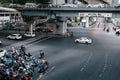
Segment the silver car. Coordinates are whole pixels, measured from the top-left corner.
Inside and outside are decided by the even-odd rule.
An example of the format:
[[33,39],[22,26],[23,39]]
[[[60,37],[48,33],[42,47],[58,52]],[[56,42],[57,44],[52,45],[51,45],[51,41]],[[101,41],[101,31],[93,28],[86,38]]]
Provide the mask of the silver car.
[[75,39],[75,43],[92,43],[92,39],[85,37],[80,37],[82,38]]
[[16,40],[21,39],[22,39],[22,35],[18,34],[14,34],[10,35],[6,38],[11,39],[18,39]]

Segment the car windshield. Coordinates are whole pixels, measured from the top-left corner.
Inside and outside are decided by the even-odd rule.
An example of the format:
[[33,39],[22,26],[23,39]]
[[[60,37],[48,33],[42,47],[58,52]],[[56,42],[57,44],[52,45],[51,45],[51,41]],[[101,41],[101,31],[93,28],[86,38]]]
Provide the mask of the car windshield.
[[32,34],[34,33],[28,32],[25,34]]
[[16,36],[16,34],[12,34],[11,36]]
[[3,52],[3,50],[0,50],[0,52]]
[[88,39],[86,37],[82,37],[79,39]]

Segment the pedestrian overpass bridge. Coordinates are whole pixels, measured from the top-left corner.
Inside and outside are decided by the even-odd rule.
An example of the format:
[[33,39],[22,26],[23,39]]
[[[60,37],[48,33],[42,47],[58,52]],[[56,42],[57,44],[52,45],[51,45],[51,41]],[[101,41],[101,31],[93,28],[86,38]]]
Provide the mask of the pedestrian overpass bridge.
[[[56,7],[52,7],[50,8],[27,8],[17,9],[21,12],[22,16],[32,17],[47,16],[47,20],[51,19],[49,18],[57,19],[53,24],[49,24],[48,26],[52,26],[53,28],[54,34],[64,34],[62,35],[66,34],[67,30],[67,26],[66,17],[86,17],[86,21],[87,21],[85,25],[88,26],[89,26],[89,17],[107,17],[116,18],[120,18],[120,8],[109,7],[103,8],[94,8],[78,7],[59,7],[61,8]],[[37,23],[42,22],[38,20],[39,21],[34,22]],[[60,20],[62,21],[59,21]]]
[[25,16],[53,16],[57,17],[55,16],[66,17],[70,17],[68,16],[73,17],[78,16],[79,13],[100,13],[98,14],[103,13],[111,13],[112,14],[112,18],[119,18],[120,16],[120,8],[108,7],[100,8],[96,8],[82,7],[58,7],[60,8],[56,7],[53,7],[49,8],[27,8],[17,9],[20,10],[22,15]]

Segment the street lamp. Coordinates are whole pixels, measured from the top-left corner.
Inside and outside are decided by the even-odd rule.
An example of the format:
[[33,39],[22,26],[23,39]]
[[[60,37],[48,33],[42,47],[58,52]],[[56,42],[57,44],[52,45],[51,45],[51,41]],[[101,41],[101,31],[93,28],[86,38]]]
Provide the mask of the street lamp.
[[56,8],[57,6],[57,0],[56,1]]
[[13,7],[13,0],[12,1],[12,9]]

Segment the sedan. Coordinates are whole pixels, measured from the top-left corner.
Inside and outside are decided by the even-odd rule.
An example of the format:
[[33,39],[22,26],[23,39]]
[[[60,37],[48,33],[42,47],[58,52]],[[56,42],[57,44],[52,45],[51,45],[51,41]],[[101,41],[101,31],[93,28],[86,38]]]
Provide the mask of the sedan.
[[23,35],[26,37],[35,37],[35,34],[30,32],[28,32]]
[[22,39],[22,35],[18,34],[13,34],[11,35],[10,35],[6,38],[11,39],[18,39],[16,40]]
[[0,51],[0,57],[2,57],[8,52],[6,50],[2,49]]
[[80,37],[82,38],[75,39],[75,43],[92,43],[92,39],[85,37]]
[[45,28],[44,30],[43,28],[43,32],[48,33],[53,32],[53,30],[49,28]]

